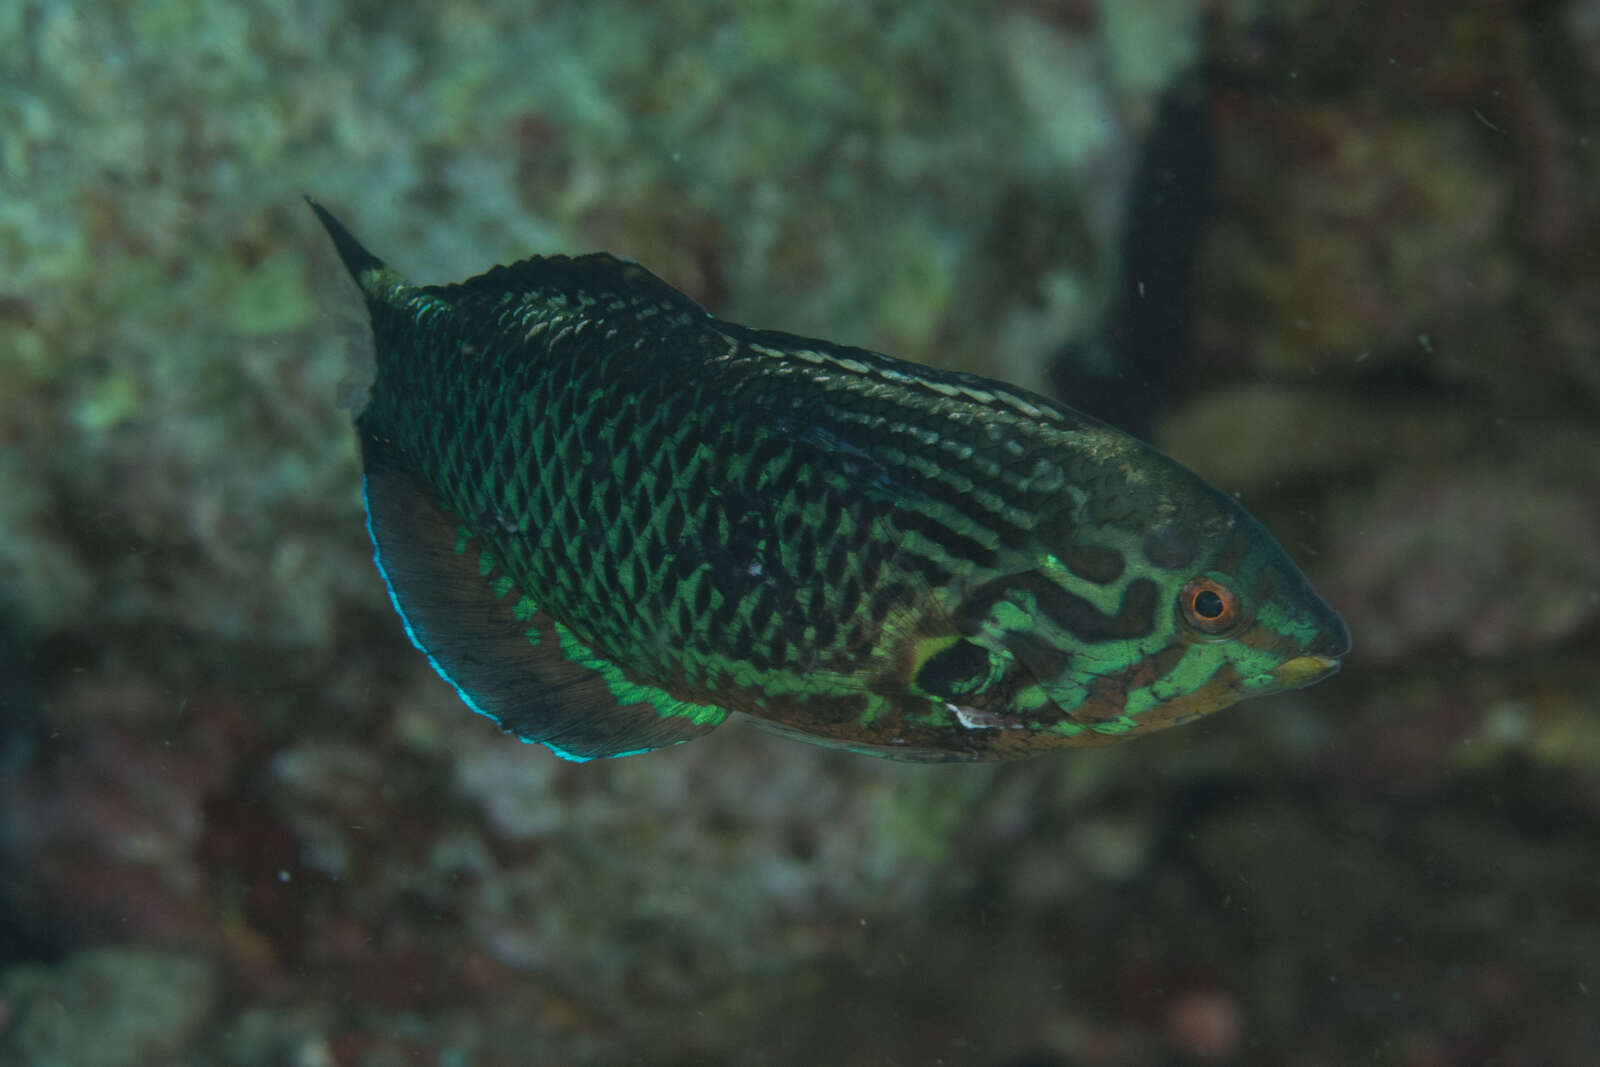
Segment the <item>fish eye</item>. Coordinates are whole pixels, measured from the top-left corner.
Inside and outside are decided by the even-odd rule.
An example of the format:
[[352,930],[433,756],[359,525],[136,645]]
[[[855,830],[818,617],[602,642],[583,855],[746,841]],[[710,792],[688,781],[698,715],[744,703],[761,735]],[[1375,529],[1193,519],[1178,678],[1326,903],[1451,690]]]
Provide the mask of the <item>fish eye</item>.
[[1208,577],[1199,576],[1186,583],[1179,595],[1178,604],[1183,619],[1191,628],[1206,636],[1222,636],[1233,630],[1240,620],[1241,614],[1239,597],[1228,587]]

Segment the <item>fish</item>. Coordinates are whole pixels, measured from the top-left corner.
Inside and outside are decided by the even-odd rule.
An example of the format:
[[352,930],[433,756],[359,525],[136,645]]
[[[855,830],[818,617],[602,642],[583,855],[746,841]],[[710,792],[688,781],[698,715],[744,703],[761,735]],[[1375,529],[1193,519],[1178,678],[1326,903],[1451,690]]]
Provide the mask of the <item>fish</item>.
[[989,378],[910,363],[877,352],[723,321],[637,263],[605,254],[535,256],[452,285],[415,285],[364,248],[324,206],[306,198],[367,304],[377,371],[356,423],[373,557],[409,638],[467,705],[515,736],[575,762],[640,753],[696,739],[737,713],[790,737],[878,757],[927,762],[1003,760],[1118,741],[1189,721],[1250,698],[1305,686],[1334,674],[1350,646],[1350,631],[1269,533],[1236,501],[1148,444],[1054,400]]

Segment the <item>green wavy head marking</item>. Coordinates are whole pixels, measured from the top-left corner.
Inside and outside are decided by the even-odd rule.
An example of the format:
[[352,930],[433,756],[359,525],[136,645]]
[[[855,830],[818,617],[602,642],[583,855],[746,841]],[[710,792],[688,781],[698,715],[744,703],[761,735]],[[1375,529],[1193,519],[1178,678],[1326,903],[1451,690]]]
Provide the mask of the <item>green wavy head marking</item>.
[[1266,530],[1232,500],[1167,458],[1139,445],[1135,462],[1107,462],[1103,475],[1040,522],[1035,565],[991,580],[963,599],[959,624],[965,637],[918,659],[917,688],[944,698],[964,725],[1017,724],[1066,744],[1095,744],[1175,725],[1251,697],[1312,683],[1334,672],[1349,646],[1349,631]]

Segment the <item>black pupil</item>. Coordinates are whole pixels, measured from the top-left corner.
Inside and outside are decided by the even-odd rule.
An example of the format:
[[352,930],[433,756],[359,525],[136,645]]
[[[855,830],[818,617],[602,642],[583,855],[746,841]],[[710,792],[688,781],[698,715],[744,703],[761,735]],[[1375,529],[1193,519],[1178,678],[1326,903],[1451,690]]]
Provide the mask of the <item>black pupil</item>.
[[1194,612],[1199,616],[1206,619],[1216,619],[1224,613],[1225,607],[1221,597],[1213,590],[1202,590],[1195,595],[1193,603]]

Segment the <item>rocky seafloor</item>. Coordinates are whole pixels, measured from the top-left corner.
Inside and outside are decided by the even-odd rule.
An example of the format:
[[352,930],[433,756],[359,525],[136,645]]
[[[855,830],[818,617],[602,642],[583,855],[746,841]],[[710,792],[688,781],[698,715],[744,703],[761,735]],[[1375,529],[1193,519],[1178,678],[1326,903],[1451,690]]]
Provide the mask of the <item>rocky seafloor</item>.
[[[1589,1064],[1600,1046],[1600,378],[1600,2],[1345,4],[1321,0],[1063,0],[999,4],[794,3],[80,4],[27,0],[0,15],[0,1062],[28,1067],[509,1065],[526,1063],[1130,1065],[1157,1063]],[[853,343],[1077,398],[1072,381],[1125,382],[1161,446],[1244,500],[1349,620],[1356,647],[1336,679],[1135,743],[1000,766],[903,766],[800,745],[739,725],[649,757],[569,765],[469,714],[408,643],[369,559],[349,415],[338,403],[361,356],[361,307],[299,194],[329,202],[372,248],[421,281],[449,281],[534,252],[608,250],[636,258],[727,318]],[[1177,294],[1147,294],[1126,264],[1162,260],[1145,214],[1182,189],[1196,240]],[[1140,199],[1164,105],[1184,100],[1205,166]],[[1136,294],[1165,298],[1171,336],[1133,352]]]

